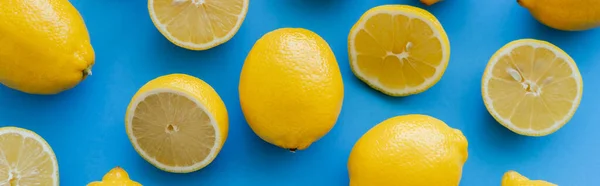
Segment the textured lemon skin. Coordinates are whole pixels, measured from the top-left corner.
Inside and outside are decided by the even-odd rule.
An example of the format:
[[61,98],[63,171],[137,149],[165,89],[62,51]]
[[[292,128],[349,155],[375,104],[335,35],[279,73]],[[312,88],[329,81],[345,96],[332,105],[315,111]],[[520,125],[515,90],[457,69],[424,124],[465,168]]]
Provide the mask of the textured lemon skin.
[[335,124],[341,109],[344,95],[343,84],[339,68],[336,59],[327,42],[315,33],[306,29],[296,28],[281,28],[268,33],[258,40],[249,53],[242,69],[239,87],[239,93],[242,111],[250,127],[262,139],[277,146],[288,149],[304,149],[330,131]]
[[502,179],[501,186],[556,186],[558,185],[552,183],[541,180],[531,180],[524,176],[514,171],[509,171],[504,174],[504,175]]
[[12,0],[3,2],[0,8],[0,83],[20,91],[33,94],[55,94],[74,87],[88,75],[95,58],[94,53],[85,24],[77,10],[66,0]]
[[535,19],[548,26],[559,30],[570,31],[577,31],[591,29],[600,26],[600,1],[596,0],[518,0],[518,3],[522,6],[528,9]]
[[[228,113],[224,103],[215,90],[208,84],[202,80],[192,76],[184,74],[172,74],[168,75],[162,76],[148,82],[138,90],[138,91],[133,97],[128,107],[125,119],[126,129],[130,141],[133,141],[132,133],[127,126],[129,122],[128,119],[130,115],[131,107],[133,106],[134,100],[137,100],[140,95],[152,90],[163,89],[169,89],[184,93],[198,101],[206,108],[208,112],[207,114],[212,116],[211,118],[216,119],[217,128],[215,128],[220,137],[220,143],[215,151],[215,155],[219,153],[227,138],[228,134],[229,121],[228,120]],[[163,171],[174,172],[153,164],[147,157],[143,156],[140,152],[141,149],[135,149],[144,159]],[[204,166],[188,171],[180,173],[194,172],[201,169],[212,162],[216,156],[215,156]]]
[[135,181],[131,180],[127,172],[123,169],[119,167],[115,167],[106,174],[104,176],[101,181],[96,181],[88,184],[87,186],[142,186],[142,185]]
[[[348,51],[350,62],[350,66],[353,73],[358,78],[372,88],[381,92],[389,96],[401,97],[418,94],[423,92],[434,86],[438,82],[440,81],[448,65],[450,56],[450,43],[446,33],[441,24],[435,16],[429,12],[423,9],[417,7],[406,5],[382,5],[370,9],[362,15],[359,19],[353,26],[350,31],[348,38]],[[367,77],[363,77],[358,71],[360,70],[351,63],[358,60],[352,53],[351,45],[354,43],[352,34],[360,27],[361,23],[366,22],[368,15],[380,12],[407,12],[412,14],[419,15],[425,19],[430,21],[434,26],[432,29],[438,30],[441,36],[440,41],[445,48],[444,54],[449,54],[445,61],[440,62],[443,66],[440,70],[443,72],[437,77],[428,85],[418,90],[411,92],[397,93],[389,91],[370,82]]]
[[350,186],[394,186],[398,185],[409,186],[458,186],[462,173],[462,168],[468,157],[467,147],[468,143],[461,131],[451,128],[442,121],[426,115],[405,115],[391,118],[380,123],[363,135],[356,143],[351,152],[348,163],[348,168],[350,180]]
[[[511,42],[505,45],[497,51],[493,55],[489,60],[483,75],[481,84],[482,90],[482,96],[484,103],[485,107],[495,120],[503,126],[512,131],[518,134],[526,136],[532,136],[539,137],[549,135],[557,131],[565,125],[575,114],[570,115],[565,121],[552,130],[544,133],[536,132],[529,132],[520,130],[514,127],[510,124],[504,122],[499,114],[494,110],[492,110],[493,106],[491,106],[492,103],[487,101],[486,96],[488,94],[485,89],[485,85],[486,77],[490,76],[493,70],[492,65],[492,61],[500,56],[502,52],[513,45],[524,43],[535,43],[539,45],[546,45],[552,47],[556,51],[560,52],[562,56],[566,56],[567,57],[566,61],[575,64],[575,61],[565,52],[557,46],[553,44],[546,41],[533,39],[519,39]],[[580,104],[583,91],[583,85],[581,85],[579,91],[578,100],[574,100],[575,106],[573,107],[578,108],[579,104]],[[572,65],[576,68],[572,69],[579,74],[579,70],[576,65]],[[583,82],[582,78],[580,75],[577,82]]]

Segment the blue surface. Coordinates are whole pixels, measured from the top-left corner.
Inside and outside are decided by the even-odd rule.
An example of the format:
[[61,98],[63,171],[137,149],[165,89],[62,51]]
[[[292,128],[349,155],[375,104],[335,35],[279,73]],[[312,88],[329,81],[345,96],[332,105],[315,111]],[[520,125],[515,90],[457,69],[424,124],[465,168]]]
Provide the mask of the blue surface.
[[[349,68],[347,53],[347,35],[351,27],[365,11],[378,5],[397,3],[421,6],[417,0],[251,0],[248,15],[237,35],[227,43],[207,51],[189,51],[173,45],[158,32],[149,18],[146,0],[72,0],[86,21],[97,57],[93,75],[75,88],[55,96],[42,96],[28,95],[0,86],[0,126],[12,125],[33,130],[46,139],[53,148],[58,158],[62,186],[80,186],[100,178],[114,166],[124,166],[132,178],[147,186],[169,185],[348,185],[346,162],[354,142],[372,126],[390,117],[412,113],[428,114],[443,120],[452,127],[462,130],[469,141],[469,157],[464,167],[461,185],[468,186],[498,185],[504,172],[512,169],[532,178],[549,180],[560,185],[597,185],[600,181],[600,118],[598,114],[600,87],[600,29],[582,32],[562,32],[545,27],[533,19],[528,12],[514,1],[486,0],[449,0],[426,8],[439,18],[450,39],[451,47],[450,65],[439,83],[425,93],[403,98],[391,98],[371,89],[355,77]],[[294,154],[266,143],[259,139],[246,124],[239,105],[237,86],[242,65],[247,53],[257,39],[267,32],[282,27],[303,27],[314,31],[328,41],[337,57],[344,81],[345,89],[344,105],[337,124],[330,133],[307,149]],[[171,73],[184,73],[196,76],[211,84],[222,97],[229,111],[230,125],[229,136],[222,151],[213,163],[200,171],[188,174],[172,174],[161,171],[146,162],[135,152],[127,138],[124,127],[125,110],[132,96],[144,83],[158,76]],[[539,138],[519,136],[499,125],[486,111],[480,95],[480,80],[488,60],[495,51],[510,41],[523,38],[534,38],[550,41],[563,49],[576,60],[584,80],[583,100],[573,119],[559,131],[549,136]]]

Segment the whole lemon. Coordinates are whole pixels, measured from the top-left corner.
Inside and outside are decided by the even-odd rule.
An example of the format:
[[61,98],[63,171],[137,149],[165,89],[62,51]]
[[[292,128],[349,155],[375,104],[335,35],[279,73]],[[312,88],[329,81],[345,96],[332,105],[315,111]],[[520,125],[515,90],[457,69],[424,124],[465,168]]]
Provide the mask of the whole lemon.
[[501,186],[556,186],[556,184],[555,184],[541,180],[531,180],[515,171],[507,171],[502,178]]
[[550,27],[560,30],[571,31],[586,30],[600,26],[600,1],[596,0],[516,0],[520,5],[528,9],[535,18],[542,23]]
[[123,169],[119,167],[114,167],[116,168],[111,169],[108,173],[103,176],[102,181],[95,181],[88,184],[86,185],[89,186],[143,186],[137,182],[131,180],[127,172]]
[[91,74],[91,67],[94,63],[94,54],[86,27],[82,18],[68,0],[10,0],[1,2],[0,14],[0,83],[14,89],[33,94],[55,94],[73,87]]
[[395,186],[399,185],[406,186],[457,186],[460,182],[463,166],[468,156],[467,148],[468,144],[461,131],[451,128],[442,121],[426,115],[405,115],[391,118],[380,123],[371,129],[360,138],[354,146],[349,157],[348,166],[350,181],[350,186]]
[[306,29],[296,28],[281,28],[266,34],[257,41],[249,53],[242,68],[239,86],[239,93],[242,111],[250,127],[262,139],[277,146],[291,150],[304,149],[330,131],[336,122],[341,109],[344,95],[343,84],[339,68],[334,54],[325,40],[315,33]]

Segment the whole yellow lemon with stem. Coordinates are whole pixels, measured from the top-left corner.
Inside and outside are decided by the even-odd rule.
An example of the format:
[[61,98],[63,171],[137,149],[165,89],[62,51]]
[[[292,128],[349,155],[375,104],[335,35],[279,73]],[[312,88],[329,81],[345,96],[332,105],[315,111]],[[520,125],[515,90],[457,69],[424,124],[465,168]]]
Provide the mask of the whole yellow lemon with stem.
[[11,0],[2,2],[0,8],[0,47],[0,83],[17,90],[28,93],[37,94],[55,94],[74,87],[91,74],[91,68],[94,63],[95,56],[84,21],[76,9],[66,0]]
[[142,185],[135,181],[131,180],[128,174],[125,170],[120,167],[116,167],[112,169],[109,172],[103,176],[102,181],[95,181],[88,184],[87,186],[142,186]]
[[542,23],[548,26],[559,30],[572,31],[586,30],[600,26],[600,1],[596,0],[516,0],[520,5],[528,9],[535,18]]
[[461,131],[451,128],[441,120],[425,115],[405,115],[391,118],[380,123],[371,129],[358,140],[352,150],[348,162],[348,168],[350,180],[350,186],[395,186],[399,185],[406,186],[457,186],[461,178],[463,165],[466,161],[468,156],[467,148],[468,143]]
[[502,186],[556,186],[556,184],[541,180],[531,180],[528,178],[514,171],[507,171],[502,178],[501,185]]
[[323,136],[334,126],[341,110],[344,95],[343,84],[339,68],[334,54],[325,40],[315,33],[306,29],[296,28],[281,28],[266,34],[257,41],[248,55],[242,69],[239,86],[239,93],[242,111],[250,127],[260,138],[274,145],[294,151],[304,149]]

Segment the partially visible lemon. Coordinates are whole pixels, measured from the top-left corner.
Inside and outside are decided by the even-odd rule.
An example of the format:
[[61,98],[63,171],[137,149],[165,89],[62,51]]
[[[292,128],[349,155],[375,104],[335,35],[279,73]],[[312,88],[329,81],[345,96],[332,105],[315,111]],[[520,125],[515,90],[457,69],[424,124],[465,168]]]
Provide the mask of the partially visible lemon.
[[543,41],[531,39],[522,39],[508,43],[496,52],[489,61],[482,79],[482,96],[487,109],[499,123],[518,134],[532,136],[542,136],[550,134],[556,131],[566,124],[574,114],[581,100],[583,89],[583,83],[581,75],[573,59],[561,49],[550,43]]
[[461,131],[451,128],[441,120],[425,115],[405,115],[391,118],[380,123],[371,129],[358,140],[352,150],[348,162],[348,168],[351,186],[458,186],[461,179],[462,168],[468,157],[467,147],[468,143]]
[[270,143],[280,147],[292,150],[303,150],[330,131],[335,124],[342,107],[344,92],[341,74],[334,54],[326,41],[314,32],[299,28],[283,28],[275,30],[264,35],[256,42],[246,58],[240,77],[239,92],[241,107],[248,124],[259,137]]
[[135,94],[128,107],[125,120],[127,133],[134,148],[144,159],[158,168],[165,171],[179,173],[185,173],[199,170],[212,162],[221,149],[227,137],[228,129],[228,116],[226,108],[220,97],[210,85],[199,79],[188,75],[180,74],[173,74],[159,77],[147,83]]
[[552,183],[541,180],[531,180],[524,176],[514,171],[507,171],[502,178],[501,186],[556,186],[558,185]]
[[434,4],[442,0],[420,0],[421,2],[422,3],[429,6]]
[[420,93],[430,88],[440,80],[446,69],[450,56],[450,45],[446,34],[442,26],[434,16],[425,10],[415,7],[404,5],[383,5],[368,10],[351,29],[348,39],[348,45],[350,65],[355,75],[373,88],[392,96],[405,96]]
[[68,0],[5,0],[0,3],[0,83],[20,91],[33,94],[56,94],[74,87],[88,76],[92,74],[91,69],[96,59],[85,23],[78,11]]
[[592,29],[600,26],[600,5],[600,1],[596,0],[516,0],[523,7],[528,9],[535,19],[548,26],[557,29],[567,31],[576,31]]
[[13,127],[2,127],[0,130],[0,185],[36,185],[59,186],[59,171],[56,157],[50,145],[41,137],[35,133],[25,129]]
[[142,186],[142,185],[135,181],[131,180],[127,172],[123,169],[119,167],[115,167],[106,174],[103,176],[102,181],[96,181],[88,184],[87,186]]
[[181,47],[192,50],[206,50],[227,42],[236,34],[245,18],[248,10],[249,0],[148,0],[148,7],[150,16],[152,21],[158,30],[171,42]]

